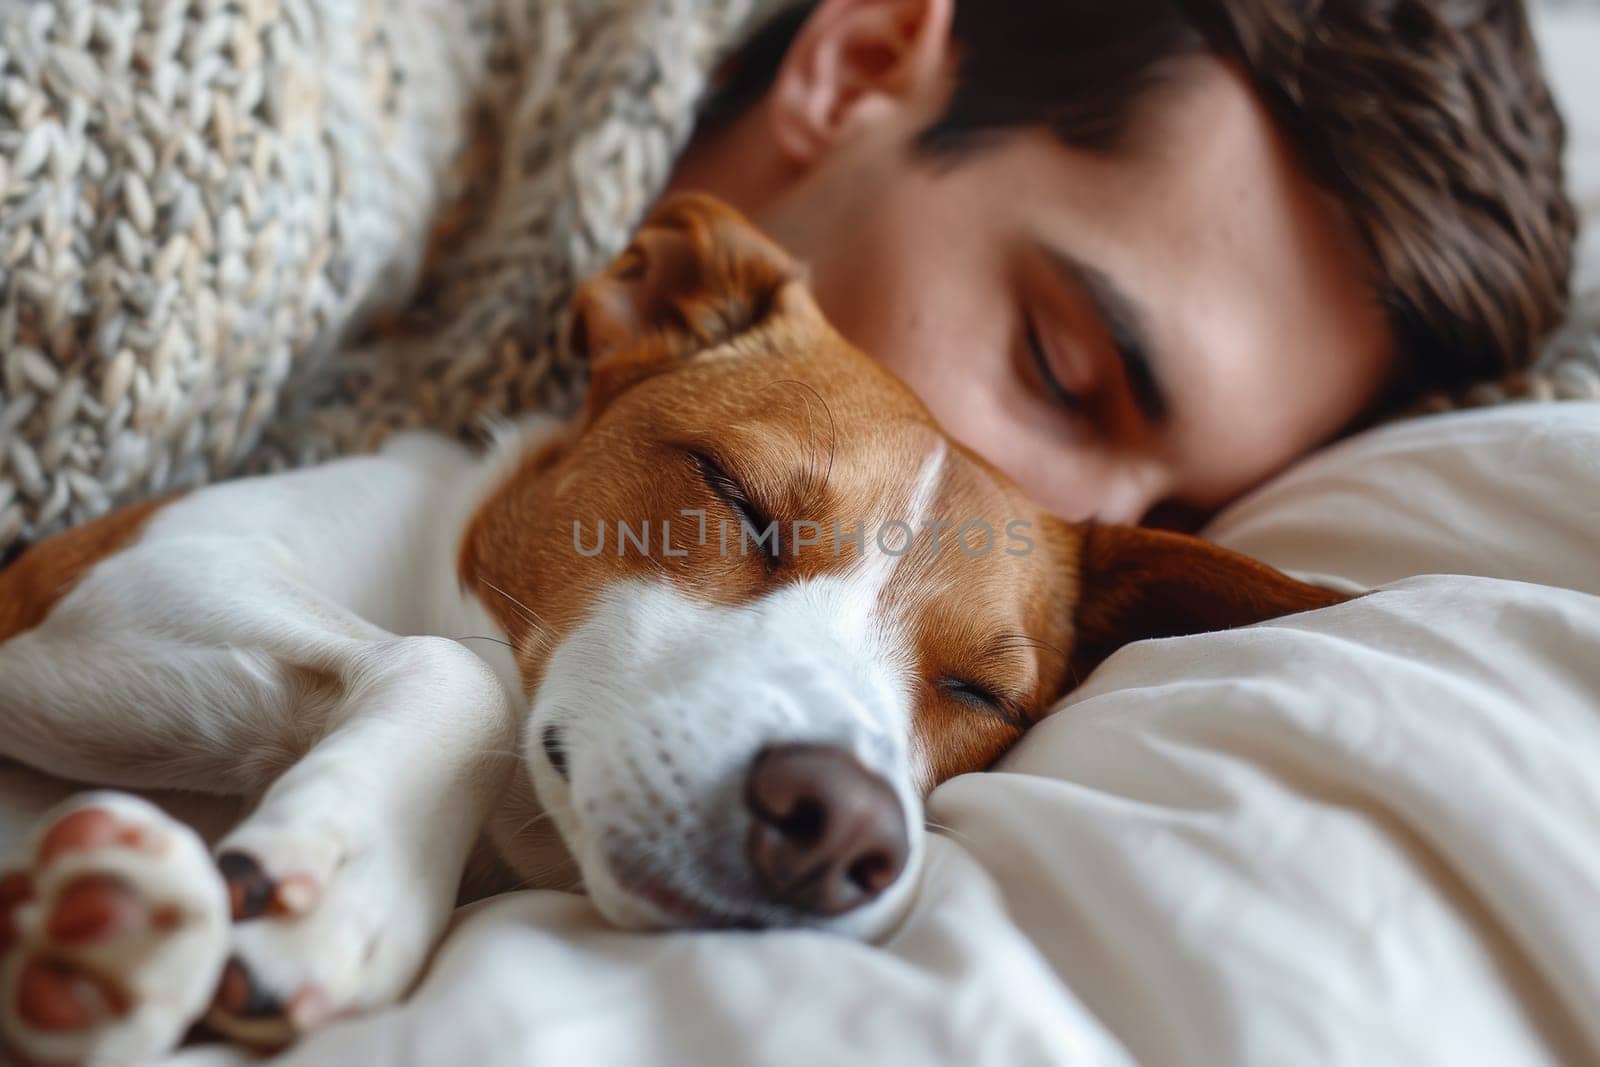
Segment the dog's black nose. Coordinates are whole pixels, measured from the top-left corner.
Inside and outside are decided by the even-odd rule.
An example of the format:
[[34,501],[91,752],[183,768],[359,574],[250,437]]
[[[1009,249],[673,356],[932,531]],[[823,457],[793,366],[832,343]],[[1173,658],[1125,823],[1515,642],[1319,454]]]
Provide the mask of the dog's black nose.
[[746,782],[746,803],[754,819],[747,846],[750,863],[767,893],[776,902],[806,913],[830,916],[843,914],[872,900],[894,882],[905,866],[909,848],[907,829],[899,800],[889,783],[866,768],[842,747],[816,744],[791,744],[764,748],[751,763]]

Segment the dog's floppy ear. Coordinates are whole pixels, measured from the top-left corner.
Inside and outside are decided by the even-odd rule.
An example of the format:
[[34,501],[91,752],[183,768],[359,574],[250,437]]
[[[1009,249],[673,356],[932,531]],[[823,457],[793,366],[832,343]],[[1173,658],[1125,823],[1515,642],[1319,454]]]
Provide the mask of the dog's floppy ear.
[[1187,535],[1129,526],[1090,524],[1082,529],[1073,659],[1080,679],[1122,645],[1143,639],[1176,636],[1226,629],[1344,602],[1350,596],[1298,581],[1267,565]]
[[591,371],[590,406],[594,411],[637,381],[744,333],[771,314],[782,290],[804,273],[795,261],[732,208],[705,194],[683,193],[668,196],[644,222],[629,246],[605,271],[584,283],[575,295],[567,327],[567,350],[589,362]]

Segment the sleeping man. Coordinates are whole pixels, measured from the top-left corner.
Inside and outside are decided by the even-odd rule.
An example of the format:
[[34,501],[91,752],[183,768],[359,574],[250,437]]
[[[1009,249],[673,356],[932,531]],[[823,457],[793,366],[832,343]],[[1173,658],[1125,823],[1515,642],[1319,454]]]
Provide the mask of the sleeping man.
[[1242,0],[1006,0],[821,0],[773,20],[738,57],[672,183],[713,192],[737,206],[807,263],[824,312],[859,347],[890,365],[952,432],[1062,516],[1132,522],[1202,516],[1361,420],[1435,391],[1522,369],[1565,308],[1575,221],[1562,184],[1563,125],[1550,100],[1520,4],[1361,0],[1313,8]]

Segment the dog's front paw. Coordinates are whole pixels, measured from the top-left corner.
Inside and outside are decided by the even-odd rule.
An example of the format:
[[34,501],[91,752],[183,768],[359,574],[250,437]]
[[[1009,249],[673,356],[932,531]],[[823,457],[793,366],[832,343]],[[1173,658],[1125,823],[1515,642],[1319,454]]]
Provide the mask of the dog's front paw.
[[418,888],[426,884],[377,833],[358,836],[333,823],[318,819],[288,822],[270,817],[247,822],[219,849],[218,864],[227,883],[234,921],[231,955],[224,968],[207,1024],[232,1038],[257,1046],[280,1046],[333,1019],[387,1004],[403,994],[425,959],[435,933],[434,903]]
[[138,1064],[171,1049],[203,1011],[215,987],[227,946],[227,904],[222,884],[205,847],[196,834],[139,798],[113,793],[95,793],[75,798],[43,819],[27,865],[0,878],[0,1030],[16,1054],[41,1063]]

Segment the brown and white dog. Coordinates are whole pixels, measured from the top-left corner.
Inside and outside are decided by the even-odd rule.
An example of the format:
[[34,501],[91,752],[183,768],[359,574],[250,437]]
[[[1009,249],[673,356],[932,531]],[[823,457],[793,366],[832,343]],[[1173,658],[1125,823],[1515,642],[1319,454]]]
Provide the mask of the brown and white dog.
[[484,828],[515,875],[533,884],[582,884],[605,917],[627,927],[807,925],[872,938],[896,921],[914,890],[923,848],[921,797],[941,780],[987,767],[1104,656],[1128,641],[1236,626],[1344,599],[1197,540],[1145,530],[1066,523],[1040,511],[994,468],[946,436],[906,388],[833,332],[811,299],[797,264],[721,204],[683,195],[664,203],[609,272],[587,283],[576,300],[571,339],[590,354],[593,382],[580,418],[528,422],[485,456],[425,435],[399,439],[379,455],[230,484],[127,509],[38,545],[0,574],[0,754],[60,776],[125,789],[178,788],[261,798],[212,859],[194,834],[138,798],[107,792],[77,798],[45,820],[22,867],[0,883],[0,1022],[12,1047],[39,1062],[135,1062],[173,1046],[199,1017],[244,1040],[270,1042],[402,996],[450,915],[470,853]]

